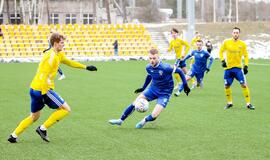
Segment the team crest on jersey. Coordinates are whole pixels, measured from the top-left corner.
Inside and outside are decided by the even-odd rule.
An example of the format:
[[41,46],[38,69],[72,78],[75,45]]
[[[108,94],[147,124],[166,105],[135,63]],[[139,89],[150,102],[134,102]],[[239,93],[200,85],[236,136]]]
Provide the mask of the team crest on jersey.
[[163,71],[161,70],[159,70],[159,75],[162,76],[163,75]]
[[200,57],[203,57],[203,54],[200,54]]

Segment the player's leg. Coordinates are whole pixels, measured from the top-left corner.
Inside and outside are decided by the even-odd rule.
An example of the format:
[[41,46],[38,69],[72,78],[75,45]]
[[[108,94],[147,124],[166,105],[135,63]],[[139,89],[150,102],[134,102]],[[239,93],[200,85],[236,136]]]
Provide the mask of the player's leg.
[[197,87],[199,87],[203,88],[203,84],[204,72],[200,73],[198,73],[195,75],[197,83]]
[[57,79],[59,80],[61,80],[65,79],[65,76],[63,72],[59,66],[58,70],[58,74],[61,76]]
[[22,120],[16,128],[9,137],[8,140],[8,141],[12,143],[16,143],[17,141],[17,137],[28,127],[40,117],[40,111],[44,106],[43,98],[40,91],[35,91],[37,90],[30,89],[31,103],[31,115]]
[[232,92],[231,87],[230,87],[233,82],[234,78],[234,73],[233,75],[232,69],[228,69],[230,70],[225,70],[224,73],[224,84],[225,92],[227,103],[225,107],[224,108],[224,109],[228,109],[232,107],[233,106],[232,97]]
[[164,109],[164,107],[159,104],[156,104],[156,105],[154,109],[151,114],[142,119],[139,123],[136,124],[136,128],[140,129],[141,127],[142,129],[144,125],[148,122],[154,121],[160,114]]
[[[194,77],[189,81],[191,81],[191,85],[192,84],[190,89],[194,89],[196,87],[197,83]],[[194,63],[195,62],[194,57],[193,57],[190,62],[190,71],[192,68],[192,66]]]
[[160,114],[166,107],[169,101],[170,96],[168,95],[164,95],[166,96],[162,96],[157,99],[157,103],[154,109],[151,114],[142,119],[139,123],[136,124],[136,128],[139,128],[137,129],[143,128],[144,125],[148,122],[150,122],[156,120],[157,118]]
[[239,82],[241,86],[243,95],[245,99],[246,103],[246,107],[249,109],[254,110],[255,108],[252,104],[251,106],[250,100],[251,102],[250,97],[250,92],[248,86],[246,82],[246,79],[241,69],[239,69],[238,71],[237,69],[236,78]]
[[135,104],[137,99],[143,98],[144,99],[152,101],[150,100],[154,99],[154,96],[151,89],[150,88],[146,90],[137,97],[135,101],[126,108],[120,118],[121,119],[113,119],[109,120],[109,123],[113,125],[121,125],[129,115],[131,115],[135,109]]
[[60,97],[57,93],[52,90],[49,90],[44,96],[44,100],[45,102],[50,108],[55,109],[56,109],[43,124],[36,129],[36,131],[41,137],[41,138],[47,142],[49,142],[49,140],[47,136],[47,129],[53,125],[57,122],[64,118],[64,117],[68,115],[71,110],[69,105],[65,102],[63,98]]
[[[181,79],[179,74],[175,73],[174,75],[177,83],[176,82],[176,87],[175,85],[174,89],[179,89],[179,84],[181,83]],[[181,63],[180,61],[178,68],[179,66],[185,75],[187,72],[186,63],[185,63],[181,61]]]
[[[186,81],[188,82],[189,81],[194,77],[195,73],[195,71],[194,73],[191,69],[186,75],[185,78],[186,76]],[[179,96],[182,91],[183,91],[184,87],[182,83],[180,84],[179,85],[179,90],[173,94],[176,96]]]

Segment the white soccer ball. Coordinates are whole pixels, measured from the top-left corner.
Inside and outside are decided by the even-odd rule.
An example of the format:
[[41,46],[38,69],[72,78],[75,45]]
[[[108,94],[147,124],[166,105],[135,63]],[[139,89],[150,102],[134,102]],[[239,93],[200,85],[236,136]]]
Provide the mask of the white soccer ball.
[[137,111],[141,113],[146,112],[149,108],[149,103],[146,99],[142,98],[138,98],[140,99],[137,99],[135,103],[135,107],[136,111]]

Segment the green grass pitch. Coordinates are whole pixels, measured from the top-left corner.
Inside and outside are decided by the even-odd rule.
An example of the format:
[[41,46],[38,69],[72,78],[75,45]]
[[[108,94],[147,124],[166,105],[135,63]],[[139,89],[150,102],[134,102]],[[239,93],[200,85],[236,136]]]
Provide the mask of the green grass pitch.
[[56,91],[68,102],[72,109],[71,114],[48,130],[51,143],[43,142],[35,132],[36,127],[43,123],[53,110],[45,107],[39,120],[27,129],[19,138],[19,144],[10,144],[7,140],[8,136],[22,119],[29,115],[29,85],[37,69],[37,63],[18,63],[6,64],[0,63],[0,140],[0,160],[28,159],[43,160],[68,160],[88,159],[97,160],[205,160],[270,160],[270,98],[269,94],[270,90],[269,84],[270,78],[270,60],[251,60],[247,77],[250,88],[252,103],[257,107],[255,111],[246,110],[242,90],[236,80],[232,86],[234,106],[231,110],[222,110],[226,102],[223,87],[223,70],[219,62],[215,60],[210,72],[205,75],[204,88],[192,90],[190,96],[172,97],[166,109],[156,121],[148,124],[142,129],[135,129],[135,124],[152,110],[155,102],[150,102],[150,110],[146,113],[134,112],[121,127],[108,125],[107,121],[112,118],[119,118],[124,108],[132,102],[137,96],[132,92],[143,84],[146,75],[145,68],[147,61],[90,62],[98,67],[98,72],[90,72],[60,65],[67,78],[62,81],[56,81]]

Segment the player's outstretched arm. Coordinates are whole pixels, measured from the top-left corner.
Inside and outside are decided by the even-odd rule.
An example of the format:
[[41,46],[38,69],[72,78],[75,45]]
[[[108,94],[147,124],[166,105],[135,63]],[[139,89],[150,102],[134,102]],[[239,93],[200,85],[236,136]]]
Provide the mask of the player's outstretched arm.
[[184,88],[184,92],[186,93],[187,97],[190,91],[190,88],[189,88],[184,74],[181,69],[177,68],[175,69],[175,73],[178,73],[180,76],[182,80]]
[[64,56],[61,62],[69,66],[74,68],[78,68],[85,69],[91,71],[97,71],[97,68],[95,66],[91,65],[87,66],[78,62],[71,60]]
[[148,85],[151,81],[152,79],[151,75],[148,74],[146,77],[144,84],[142,88],[139,88],[134,91],[134,93],[137,93],[135,94],[143,92]]
[[244,45],[243,50],[244,60],[244,64],[243,71],[245,75],[248,73],[248,60],[249,62],[248,57],[248,53],[246,47],[247,49],[246,45]]

